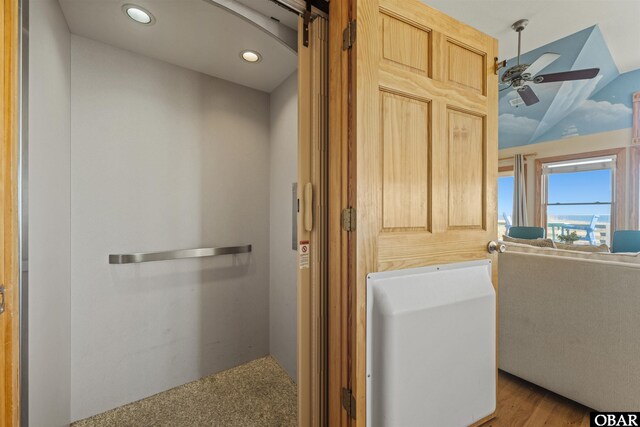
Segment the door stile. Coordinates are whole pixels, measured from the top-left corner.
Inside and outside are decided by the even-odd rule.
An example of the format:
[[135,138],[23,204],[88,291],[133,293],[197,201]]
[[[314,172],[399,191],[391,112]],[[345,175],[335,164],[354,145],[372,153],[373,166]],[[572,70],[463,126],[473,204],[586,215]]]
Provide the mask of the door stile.
[[355,129],[350,123],[354,115],[350,99],[352,95],[350,87],[353,67],[350,62],[354,49],[343,49],[343,32],[351,19],[353,3],[349,0],[330,1],[329,18],[329,171],[328,227],[329,249],[328,257],[329,273],[328,375],[328,426],[350,426],[351,419],[343,407],[342,395],[344,390],[351,390],[350,375],[351,362],[349,348],[353,335],[351,302],[353,290],[349,287],[354,257],[353,232],[343,231],[342,214],[344,209],[353,206],[353,177],[352,167],[354,163],[352,156],[354,150],[350,146],[351,136],[349,132]]
[[2,53],[3,61],[1,70],[3,94],[0,102],[3,113],[2,131],[3,139],[0,160],[0,197],[2,201],[2,213],[0,217],[0,242],[2,246],[2,255],[0,263],[0,285],[3,289],[0,293],[0,303],[4,306],[0,317],[0,399],[0,425],[10,427],[19,426],[19,380],[20,376],[19,353],[20,344],[19,325],[20,321],[19,304],[19,275],[18,240],[19,236],[18,221],[18,165],[19,153],[18,128],[19,94],[18,89],[19,5],[17,0],[4,0],[0,13],[0,34],[2,34]]

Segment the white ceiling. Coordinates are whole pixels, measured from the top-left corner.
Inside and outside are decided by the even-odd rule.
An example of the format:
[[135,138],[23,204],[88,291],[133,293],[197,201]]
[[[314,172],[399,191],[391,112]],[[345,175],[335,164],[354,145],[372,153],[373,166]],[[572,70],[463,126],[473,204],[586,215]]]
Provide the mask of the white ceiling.
[[637,21],[640,17],[640,0],[559,0],[555,1],[543,0],[421,0],[425,3],[498,39],[500,44],[500,59],[507,59],[517,56],[517,35],[510,27],[512,23],[522,18],[530,19],[529,27],[523,32],[522,49],[526,52],[591,26],[598,24],[602,32],[620,72],[625,72],[640,68],[640,26]]
[[[296,54],[279,42],[251,24],[228,12],[202,0],[59,0],[72,33],[100,41],[104,43],[263,91],[271,92],[298,67]],[[157,18],[155,24],[147,26],[136,23],[128,18],[120,9],[124,3],[134,3],[150,11]],[[240,51],[250,49],[260,52],[263,58],[259,63],[248,63],[239,58]],[[269,3],[269,0],[244,0],[245,5],[257,2]]]

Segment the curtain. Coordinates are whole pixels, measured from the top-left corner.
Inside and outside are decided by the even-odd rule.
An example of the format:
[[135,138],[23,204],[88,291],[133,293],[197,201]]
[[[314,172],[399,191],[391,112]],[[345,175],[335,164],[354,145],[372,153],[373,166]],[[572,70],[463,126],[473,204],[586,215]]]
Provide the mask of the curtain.
[[528,226],[525,182],[526,182],[525,169],[525,160],[523,154],[516,154],[514,157],[514,186],[513,199],[512,222],[512,226]]

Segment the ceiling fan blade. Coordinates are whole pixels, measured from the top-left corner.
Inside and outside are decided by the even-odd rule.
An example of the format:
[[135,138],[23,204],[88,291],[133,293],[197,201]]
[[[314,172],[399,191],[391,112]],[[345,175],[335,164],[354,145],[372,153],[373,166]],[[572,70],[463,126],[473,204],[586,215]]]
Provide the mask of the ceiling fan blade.
[[535,77],[534,82],[537,83],[544,83],[566,81],[574,80],[591,79],[597,76],[599,72],[599,68],[590,68],[592,69],[587,69],[563,72],[554,73],[541,75]]
[[539,99],[530,86],[525,85],[517,89],[517,91],[519,95],[527,106],[529,106],[539,102]]
[[522,76],[527,79],[532,77],[536,75],[560,57],[560,54],[548,52],[543,54],[526,69],[523,71]]

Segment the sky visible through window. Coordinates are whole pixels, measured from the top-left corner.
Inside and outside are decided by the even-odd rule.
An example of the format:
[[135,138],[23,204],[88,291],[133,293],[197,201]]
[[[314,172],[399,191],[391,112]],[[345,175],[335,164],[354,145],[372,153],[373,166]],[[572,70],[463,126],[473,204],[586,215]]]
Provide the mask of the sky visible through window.
[[498,177],[498,214],[499,220],[504,220],[503,215],[505,212],[507,216],[512,216],[513,201],[513,186],[514,180],[513,176]]
[[[612,202],[612,170],[604,170],[588,171],[571,173],[553,174],[548,177],[548,203],[571,203]],[[603,224],[610,221],[611,205],[571,205],[569,206],[548,206],[548,216],[551,220],[553,217],[568,220],[579,220],[584,219],[588,220],[590,215],[599,215],[598,222]]]
[[[612,183],[611,180],[611,170],[597,170],[595,171],[590,171],[570,173],[554,174],[548,176],[548,189],[549,193],[548,198],[548,203],[554,203],[601,202],[611,202]],[[577,206],[581,211],[577,213],[588,213],[589,206]]]
[[[612,202],[612,170],[597,170],[571,173],[553,174],[548,176],[549,187],[548,203],[569,203]],[[550,206],[548,214],[553,215],[569,216],[576,215],[600,215],[600,222],[608,221],[610,213],[610,205],[597,206],[591,205],[574,205],[572,206]],[[513,176],[507,176],[498,178],[498,218],[503,221],[503,212],[511,217],[513,190]]]

